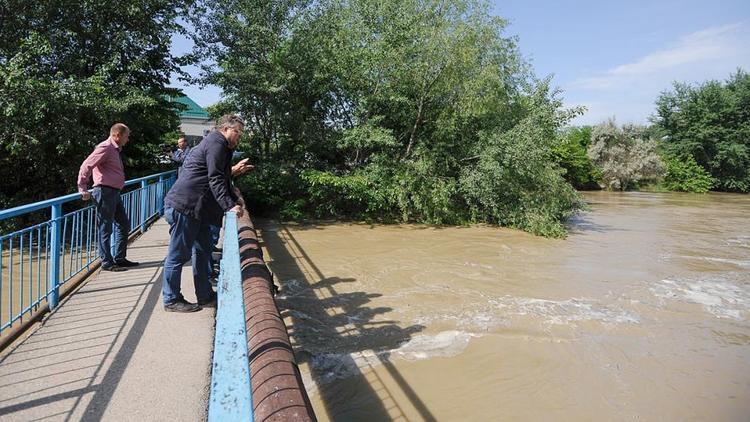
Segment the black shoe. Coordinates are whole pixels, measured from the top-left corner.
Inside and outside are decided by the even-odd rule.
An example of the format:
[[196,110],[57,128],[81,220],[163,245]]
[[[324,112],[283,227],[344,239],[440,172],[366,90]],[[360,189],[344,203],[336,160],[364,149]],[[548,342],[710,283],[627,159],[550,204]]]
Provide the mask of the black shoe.
[[212,293],[208,298],[204,299],[199,299],[198,301],[198,305],[202,307],[208,307],[215,308],[217,305],[217,295],[216,293]]
[[139,265],[139,262],[136,262],[130,261],[126,259],[124,259],[116,261],[116,265],[122,267],[134,267]]
[[107,266],[103,265],[101,267],[102,272],[103,271],[116,272],[120,272],[128,270],[125,267],[115,264]]
[[188,302],[184,299],[179,299],[164,305],[164,310],[167,312],[178,312],[185,313],[194,312],[198,311],[202,309],[199,305]]

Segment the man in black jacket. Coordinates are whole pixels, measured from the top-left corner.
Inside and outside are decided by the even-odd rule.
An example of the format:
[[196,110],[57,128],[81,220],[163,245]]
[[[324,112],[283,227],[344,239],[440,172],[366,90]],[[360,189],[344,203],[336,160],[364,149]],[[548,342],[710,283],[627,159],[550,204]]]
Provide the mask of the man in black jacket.
[[[163,300],[165,310],[172,312],[192,312],[200,310],[202,306],[216,306],[216,294],[212,290],[209,283],[210,257],[212,250],[211,225],[221,226],[224,211],[235,211],[239,218],[243,211],[243,205],[231,185],[231,164],[232,152],[236,148],[244,129],[244,123],[238,116],[226,115],[219,120],[217,129],[207,135],[190,153],[184,162],[178,179],[165,198],[165,219],[170,225],[170,242],[164,265]],[[198,304],[187,302],[180,292],[182,265],[192,257],[194,283]]]
[[171,155],[171,160],[177,165],[178,175],[179,176],[180,171],[185,160],[190,151],[190,147],[189,147],[185,136],[180,136],[177,142],[177,148]]

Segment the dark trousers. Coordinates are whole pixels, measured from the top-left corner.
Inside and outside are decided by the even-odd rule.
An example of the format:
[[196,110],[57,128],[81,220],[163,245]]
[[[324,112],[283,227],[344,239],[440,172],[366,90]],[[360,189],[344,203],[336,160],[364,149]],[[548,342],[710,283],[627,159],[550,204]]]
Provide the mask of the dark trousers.
[[212,252],[210,256],[210,274],[212,274],[214,268],[217,263],[214,259],[213,251],[213,247],[217,245],[220,236],[221,226],[211,225],[210,226],[211,237],[212,247]]
[[195,291],[198,300],[208,299],[212,292],[208,278],[210,274],[210,256],[212,248],[212,239],[209,224],[187,216],[168,206],[165,210],[164,218],[170,225],[170,241],[164,265],[164,275],[162,289],[164,303],[168,304],[180,299],[184,299],[181,293],[181,278],[183,265],[192,257],[192,266]]
[[[99,255],[102,260],[102,265],[106,267],[113,265],[118,261],[126,258],[128,234],[130,225],[127,215],[120,196],[120,190],[105,186],[96,186],[91,193],[97,213],[97,222],[99,238]],[[114,227],[115,229],[115,254],[113,259],[112,253],[111,238]]]

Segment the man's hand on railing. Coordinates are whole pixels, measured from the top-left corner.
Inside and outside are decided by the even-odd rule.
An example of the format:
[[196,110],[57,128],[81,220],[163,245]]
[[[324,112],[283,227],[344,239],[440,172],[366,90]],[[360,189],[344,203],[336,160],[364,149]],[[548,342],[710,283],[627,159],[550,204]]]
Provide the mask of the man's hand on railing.
[[[236,203],[239,206],[244,210],[245,205],[244,200],[239,189],[235,186],[233,189],[235,194],[238,198]],[[238,213],[237,217],[241,217],[243,215],[239,214]]]
[[91,197],[91,193],[88,191],[85,191],[81,192],[81,199],[84,201],[88,201]]
[[240,203],[239,203],[236,205],[230,210],[235,212],[238,218],[242,217],[244,208],[242,204]]

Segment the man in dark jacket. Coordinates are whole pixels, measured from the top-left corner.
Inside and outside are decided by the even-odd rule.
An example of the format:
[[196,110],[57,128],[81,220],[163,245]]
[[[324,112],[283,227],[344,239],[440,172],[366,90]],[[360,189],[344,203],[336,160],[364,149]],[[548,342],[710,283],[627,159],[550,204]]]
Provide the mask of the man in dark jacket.
[[[212,250],[211,225],[221,226],[224,212],[232,210],[240,217],[243,211],[243,205],[231,185],[231,158],[244,129],[244,123],[238,116],[226,115],[219,120],[216,130],[208,134],[190,153],[184,162],[178,179],[165,198],[165,219],[170,225],[170,242],[164,265],[163,300],[165,310],[172,312],[192,312],[200,310],[202,306],[216,306],[216,294],[212,290],[209,283],[210,257]],[[192,256],[194,283],[198,304],[194,304],[185,300],[181,293],[181,276],[183,264]]]
[[177,148],[171,155],[171,160],[177,165],[178,173],[179,176],[180,171],[185,160],[190,151],[190,147],[189,147],[185,136],[180,136],[177,142]]

